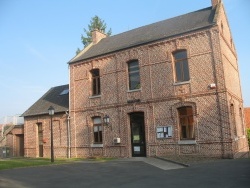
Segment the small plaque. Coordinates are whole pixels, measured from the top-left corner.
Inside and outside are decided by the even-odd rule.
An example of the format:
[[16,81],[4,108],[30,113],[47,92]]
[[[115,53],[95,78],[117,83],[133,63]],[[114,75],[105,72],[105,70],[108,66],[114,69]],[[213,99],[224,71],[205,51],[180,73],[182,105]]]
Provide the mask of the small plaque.
[[134,146],[134,151],[136,152],[140,152],[140,146]]

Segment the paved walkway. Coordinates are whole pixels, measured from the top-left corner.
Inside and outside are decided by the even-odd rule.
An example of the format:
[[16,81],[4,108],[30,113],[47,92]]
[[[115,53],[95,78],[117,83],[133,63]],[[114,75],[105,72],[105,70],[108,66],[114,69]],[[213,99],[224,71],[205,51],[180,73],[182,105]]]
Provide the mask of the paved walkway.
[[141,161],[143,162],[151,165],[161,169],[164,170],[169,170],[185,168],[185,166],[183,165],[178,164],[162,159],[155,158],[149,157],[150,158],[142,157],[134,157],[134,158],[118,159],[116,160],[119,161]]

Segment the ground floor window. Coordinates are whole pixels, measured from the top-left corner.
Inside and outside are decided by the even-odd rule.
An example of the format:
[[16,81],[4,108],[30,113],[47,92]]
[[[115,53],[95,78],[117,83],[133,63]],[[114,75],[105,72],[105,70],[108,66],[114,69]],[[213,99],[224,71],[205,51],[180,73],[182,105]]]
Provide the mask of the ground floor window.
[[102,143],[102,126],[101,117],[95,117],[91,119],[93,120],[93,126],[94,132],[93,130],[94,134],[94,143],[98,143],[98,144]]
[[194,122],[193,114],[193,110],[191,106],[186,106],[188,107],[182,107],[178,108],[179,121],[180,131],[180,139],[182,140],[187,139],[185,140],[191,139],[195,139]]

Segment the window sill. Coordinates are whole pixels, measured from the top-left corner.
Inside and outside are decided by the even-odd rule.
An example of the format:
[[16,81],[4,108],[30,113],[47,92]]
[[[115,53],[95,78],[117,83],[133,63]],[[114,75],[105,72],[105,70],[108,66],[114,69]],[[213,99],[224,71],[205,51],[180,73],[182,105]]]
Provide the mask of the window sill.
[[100,148],[104,147],[103,146],[103,144],[91,144],[91,147]]
[[177,144],[182,145],[188,145],[195,144],[193,145],[197,144],[196,140],[181,140],[177,142],[179,143]]
[[96,98],[101,98],[101,95],[92,95],[94,96],[89,96],[89,99]]
[[127,91],[128,93],[133,92],[141,91],[141,87],[140,89],[129,90]]
[[187,84],[190,84],[190,81],[186,81],[182,82],[178,82],[172,84],[175,86]]

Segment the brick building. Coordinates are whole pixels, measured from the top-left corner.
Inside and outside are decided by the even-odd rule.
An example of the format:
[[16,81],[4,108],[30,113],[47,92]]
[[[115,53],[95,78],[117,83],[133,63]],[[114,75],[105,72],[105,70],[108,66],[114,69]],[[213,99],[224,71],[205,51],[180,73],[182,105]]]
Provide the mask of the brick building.
[[[244,153],[248,150],[242,113],[243,107],[236,52],[234,46],[223,4],[219,1],[212,1],[214,6],[142,27],[113,36],[108,37],[97,31],[93,31],[93,42],[78,55],[69,62],[70,68],[70,114],[72,118],[71,125],[72,133],[72,156],[113,156],[117,157],[177,155],[204,155],[226,157],[236,157]],[[106,127],[102,120],[105,115],[110,116],[110,125]]]
[[246,107],[248,108],[244,108],[244,112],[245,120],[246,128],[250,128],[250,107]]
[[[69,92],[69,117],[63,111],[57,112],[58,126],[58,134],[55,139],[60,139],[62,144],[55,148],[55,156],[66,156],[66,147],[73,157],[90,157],[94,156],[117,157],[157,156],[176,155],[193,155],[232,158],[240,157],[248,153],[248,147],[243,116],[243,105],[236,52],[230,30],[224,7],[220,0],[212,0],[212,6],[207,8],[155,23],[109,37],[97,30],[92,32],[92,43],[69,62],[70,75]],[[49,120],[47,109],[51,105],[46,102],[44,112],[37,117],[38,113],[25,114],[25,156],[38,156],[39,125],[42,125],[43,135],[49,136]],[[50,144],[43,144],[44,156],[49,156]],[[69,128],[71,133],[69,138],[64,130],[66,126],[66,120],[70,120]],[[66,146],[65,140],[70,140],[70,146]]]
[[53,87],[48,91],[37,101],[27,110],[23,113],[24,121],[24,151],[25,157],[50,157],[51,129],[50,127],[51,123],[51,118],[48,112],[49,107],[52,106],[55,108],[55,113],[52,120],[53,130],[55,157],[69,157],[70,153],[69,130],[68,114],[69,104],[69,85],[63,85],[61,86]]
[[20,157],[24,156],[24,129],[23,118],[21,118],[17,116],[7,116],[9,117],[5,119],[10,121],[5,121],[5,123],[0,126],[1,130],[0,131],[0,158],[11,157]]

